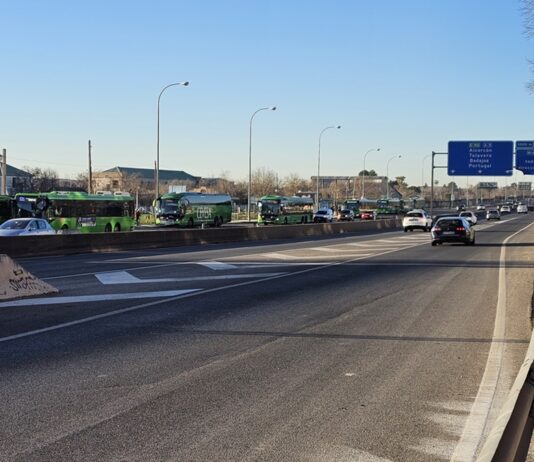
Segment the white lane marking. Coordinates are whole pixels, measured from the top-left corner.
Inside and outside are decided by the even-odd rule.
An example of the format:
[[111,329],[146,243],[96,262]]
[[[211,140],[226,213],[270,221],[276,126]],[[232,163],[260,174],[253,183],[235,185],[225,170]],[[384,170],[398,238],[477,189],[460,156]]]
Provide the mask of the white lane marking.
[[308,260],[324,260],[341,259],[349,257],[364,257],[373,256],[376,254],[370,253],[351,253],[339,251],[339,253],[334,255],[304,255],[300,256],[288,255],[276,255],[278,256],[268,255],[273,258],[285,259]]
[[[312,248],[305,249],[308,250],[321,252],[342,253],[346,250],[340,247],[335,248],[333,247],[312,247]],[[361,251],[367,251],[367,249],[361,249]],[[354,255],[359,255],[356,253],[354,253]],[[352,249],[353,252],[356,249]]]
[[78,296],[51,297],[43,298],[36,298],[16,300],[0,303],[0,308],[20,306],[36,306],[73,303],[81,303],[99,301],[126,300],[133,299],[171,297],[175,297],[202,290],[203,289],[185,289],[183,290],[157,291],[153,292],[125,293],[88,295]]
[[221,262],[214,261],[211,261],[207,262],[199,262],[196,264],[207,267],[213,270],[227,270],[236,269],[236,266],[229,264]]
[[298,259],[301,257],[294,256],[287,254],[279,252],[271,252],[273,253],[268,253],[262,254],[263,257],[272,258],[276,258],[286,260]]
[[[119,284],[134,284],[143,283],[166,282],[182,282],[205,281],[219,280],[240,279],[255,278],[268,277],[283,274],[279,272],[273,273],[263,273],[241,274],[210,276],[189,277],[183,278],[148,279],[140,279],[124,271],[125,272],[113,273],[99,273],[95,274],[96,278],[104,285]],[[121,273],[125,273],[125,275],[119,274]]]
[[509,236],[502,242],[499,263],[499,273],[498,278],[499,282],[498,295],[493,335],[484,373],[479,386],[478,392],[466,422],[460,439],[450,461],[470,461],[474,460],[483,437],[489,413],[493,402],[501,368],[504,343],[495,340],[504,338],[506,315],[506,244],[511,239],[534,224],[533,222]]
[[397,246],[390,245],[370,244],[349,243],[344,245],[347,245],[345,246],[358,247],[362,247],[362,250],[371,250],[375,249],[379,250],[396,249],[400,250],[406,248],[406,246],[405,245]]
[[164,282],[169,282],[174,280],[167,278],[153,279],[145,279],[143,280],[136,277],[126,271],[115,271],[113,272],[96,273],[95,276],[101,283],[105,285],[114,284],[128,284]]
[[402,248],[413,245],[413,243],[402,243],[396,242],[395,244],[391,243],[384,245],[385,244],[375,243],[350,243],[344,244],[348,246],[365,247],[388,248]]

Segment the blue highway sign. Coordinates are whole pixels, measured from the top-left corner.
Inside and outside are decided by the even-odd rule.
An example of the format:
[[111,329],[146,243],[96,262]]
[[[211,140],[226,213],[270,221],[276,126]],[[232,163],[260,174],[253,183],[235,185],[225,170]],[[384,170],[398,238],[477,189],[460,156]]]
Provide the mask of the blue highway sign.
[[524,173],[530,175],[534,174],[534,141],[516,141],[516,168]]
[[511,176],[513,172],[513,141],[449,141],[448,146],[448,174],[451,176]]

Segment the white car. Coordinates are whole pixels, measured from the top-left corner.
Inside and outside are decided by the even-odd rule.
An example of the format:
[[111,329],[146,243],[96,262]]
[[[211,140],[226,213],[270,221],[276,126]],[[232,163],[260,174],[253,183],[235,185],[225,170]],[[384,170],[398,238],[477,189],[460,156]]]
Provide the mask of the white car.
[[519,204],[517,207],[517,213],[528,213],[528,209],[527,205],[523,204]]
[[477,224],[477,217],[475,213],[471,211],[462,211],[464,212],[460,212],[459,216],[465,218],[466,220],[470,222],[470,224],[475,225]]
[[424,231],[430,231],[432,224],[432,218],[427,214],[425,210],[419,209],[415,209],[410,211],[404,216],[402,225],[403,223],[404,232],[411,231],[415,229],[420,229]]
[[478,205],[476,209],[478,210],[476,211],[485,211],[486,209],[487,208],[483,205],[481,204],[479,205]]
[[511,207],[507,205],[502,205],[500,209],[500,213],[503,214],[508,214],[512,212]]
[[334,219],[335,218],[333,210],[330,208],[324,208],[316,211],[313,217],[313,222],[316,223],[331,223]]
[[11,219],[4,222],[0,227],[0,236],[25,236],[32,235],[55,234],[57,233],[48,222],[47,220],[35,218],[19,218],[15,219]]

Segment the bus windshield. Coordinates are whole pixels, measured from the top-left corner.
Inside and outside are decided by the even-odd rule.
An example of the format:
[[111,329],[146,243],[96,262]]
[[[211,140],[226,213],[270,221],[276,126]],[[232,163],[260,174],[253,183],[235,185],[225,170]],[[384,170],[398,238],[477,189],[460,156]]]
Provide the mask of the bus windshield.
[[161,199],[159,202],[159,214],[162,215],[173,215],[177,216],[181,215],[179,206],[176,200],[170,199]]
[[261,214],[278,215],[280,212],[280,205],[278,202],[270,201],[263,201],[261,204]]

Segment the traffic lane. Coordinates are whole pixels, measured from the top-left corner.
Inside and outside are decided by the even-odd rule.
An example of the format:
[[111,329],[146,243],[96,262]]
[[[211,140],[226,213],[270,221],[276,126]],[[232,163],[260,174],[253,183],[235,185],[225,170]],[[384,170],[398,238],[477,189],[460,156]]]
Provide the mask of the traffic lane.
[[[170,258],[173,262],[178,256],[183,261],[196,258],[214,259],[225,256],[230,251],[240,254],[247,254],[256,251],[260,253],[269,246],[279,247],[304,246],[311,242],[326,242],[341,239],[360,238],[364,239],[391,234],[397,234],[399,230],[377,230],[371,232],[365,231],[333,236],[320,236],[270,241],[247,241],[239,243],[215,244],[209,244],[151,249],[140,249],[133,251],[129,251],[102,253],[89,253],[77,255],[22,258],[16,259],[19,263],[39,277],[47,277],[64,276],[70,274],[78,274],[82,272],[94,272],[94,267],[103,264],[108,268],[98,268],[98,270],[127,269],[138,264],[142,261],[146,260],[167,262]],[[198,253],[201,257],[195,257]]]
[[[84,395],[98,375],[112,375],[113,390],[130,388],[149,395],[138,396],[108,422],[101,421],[89,429],[83,421],[75,436],[64,438],[31,456],[43,460],[68,453],[75,445],[83,458],[102,449],[107,455],[116,454],[126,435],[116,431],[117,425],[134,429],[149,421],[154,425],[139,439],[140,445],[126,457],[135,461],[152,451],[157,455],[173,452],[197,460],[216,455],[224,441],[231,441],[229,452],[237,458],[253,444],[274,441],[276,448],[269,447],[264,459],[291,453],[297,461],[303,445],[309,451],[338,451],[338,443],[380,454],[381,434],[393,440],[385,446],[395,454],[412,453],[411,443],[418,449],[412,460],[430,460],[424,438],[445,437],[439,424],[430,431],[421,431],[420,422],[438,418],[455,420],[446,409],[462,407],[463,414],[468,404],[460,401],[436,401],[433,394],[421,404],[419,398],[452,378],[470,383],[471,360],[485,358],[491,335],[491,316],[480,316],[487,304],[466,311],[463,304],[449,305],[451,293],[461,297],[462,283],[477,300],[488,299],[480,293],[470,291],[473,281],[461,275],[466,269],[446,267],[431,272],[421,267],[411,268],[392,280],[380,272],[365,271],[356,277],[351,266],[337,266],[326,272],[310,273],[302,285],[289,284],[287,280],[260,293],[249,286],[250,293],[227,292],[225,299],[197,299],[199,312],[208,304],[230,310],[188,320],[189,332],[181,321],[173,326],[173,309],[158,322],[152,312],[114,318],[115,329],[123,329],[122,335],[88,336],[85,352],[67,344],[70,358],[84,357],[83,370],[91,376],[82,388],[72,384],[67,391],[75,390],[79,393],[67,402],[73,406],[88,399]],[[358,389],[337,388],[333,365],[349,370],[339,381],[346,386],[345,377],[356,377]],[[362,416],[358,409],[345,405],[353,400],[360,395],[371,409],[360,428]],[[387,426],[375,423],[374,436],[367,446],[362,444],[377,416],[388,418],[392,414],[397,417]],[[481,286],[482,273],[493,273],[489,267],[478,270],[478,290],[494,290],[495,276]],[[99,418],[108,419],[110,402],[117,406],[121,401],[111,396],[101,404]],[[471,399],[478,383],[475,379],[464,393],[450,392],[452,397]],[[275,428],[281,421],[285,429],[300,437],[287,442]],[[138,381],[143,377],[150,389],[165,385],[163,395],[152,396]],[[419,400],[415,405],[407,401],[399,409],[398,396],[410,396],[414,389]],[[99,432],[112,435],[104,449],[95,447]],[[344,404],[345,420],[331,413],[341,399]],[[461,349],[457,358],[461,371],[447,364],[457,347]],[[71,366],[64,354],[53,361],[61,370]],[[411,383],[408,389],[398,391],[396,377]],[[310,434],[301,435],[302,420],[309,422]],[[250,436],[244,439],[228,438],[227,431]],[[198,430],[208,441],[200,442],[192,435]],[[384,377],[384,370],[387,384],[377,387],[377,379]],[[191,344],[196,345],[202,358],[195,357]],[[286,345],[282,351],[269,349],[271,345]],[[436,358],[447,360],[435,371]],[[410,300],[410,305],[399,306],[399,299]],[[78,343],[85,333],[79,331],[74,337]],[[288,404],[285,408],[276,400],[278,395]],[[332,390],[330,397],[322,396],[321,390]],[[132,332],[130,322],[136,322],[139,330]],[[309,409],[317,409],[317,415],[307,416]],[[141,335],[149,326],[151,338]],[[161,434],[172,435],[169,440],[161,441]],[[451,398],[445,391],[435,398]],[[176,410],[189,416],[176,418]],[[371,346],[378,345],[383,345],[377,353]],[[392,401],[379,405],[388,395]],[[473,248],[450,248],[454,252]],[[406,414],[412,424],[405,427]],[[413,284],[423,289],[414,293]],[[425,246],[414,251],[433,250]],[[241,397],[236,408],[235,395]],[[244,345],[245,340],[257,346]],[[434,350],[439,345],[447,350]],[[204,409],[201,416],[195,409]],[[441,289],[436,295],[434,285]],[[104,337],[109,342],[101,346]],[[430,377],[432,384],[424,385]]]
[[[24,306],[24,301],[19,302],[22,306],[1,308],[0,317],[4,320],[0,325],[0,337],[19,335],[25,332],[49,328],[57,324],[70,323],[93,316],[102,316],[106,313],[131,309],[152,309],[152,305],[161,303],[162,292],[168,295],[169,291],[184,290],[211,290],[229,285],[240,287],[243,283],[234,281],[250,278],[259,279],[274,277],[281,273],[288,274],[294,271],[302,271],[299,261],[302,255],[328,249],[327,247],[307,247],[303,249],[301,243],[293,248],[283,246],[274,248],[282,252],[293,252],[289,255],[293,260],[291,265],[283,263],[272,266],[253,265],[245,266],[229,265],[231,271],[215,271],[199,265],[181,265],[162,268],[146,266],[136,271],[131,270],[124,275],[137,279],[135,284],[127,284],[117,283],[103,286],[93,274],[84,274],[78,277],[62,279],[46,280],[55,283],[62,293],[55,297],[48,297],[50,301],[70,296],[84,296],[64,304],[42,306]],[[351,245],[355,242],[340,239],[326,241],[330,244],[332,249],[338,249],[339,253],[326,253],[332,262],[349,258],[356,259],[355,265],[365,261],[367,253],[361,254],[363,260],[354,257],[362,249],[366,253],[370,247],[358,247],[357,253],[345,254],[346,244]],[[442,265],[474,265],[463,259],[463,251],[460,251],[459,258],[451,261],[436,260],[431,262],[423,261],[417,264],[437,266]],[[422,241],[401,235],[391,243],[391,239],[385,239],[381,246],[417,244]],[[107,295],[120,298],[112,301],[100,300],[86,301],[92,295],[102,296]],[[312,265],[329,263],[316,255],[305,261]],[[144,296],[143,300],[135,300],[134,304],[128,300],[120,299],[123,294],[127,297]],[[493,266],[482,258],[477,258],[476,266]],[[388,260],[374,261],[372,265],[388,265]],[[408,258],[403,263],[397,260],[397,264],[409,265],[412,259]],[[264,261],[268,261],[273,253],[264,253]],[[388,252],[401,250],[402,246],[391,251],[391,247],[385,247]],[[373,250],[380,254],[380,249],[385,248],[380,246]],[[366,240],[367,244],[381,241]],[[256,260],[257,255],[252,253],[251,259]],[[349,247],[348,251],[353,252],[356,247]],[[108,273],[113,276],[121,276],[116,273]],[[427,238],[425,234],[422,238],[424,243]],[[189,298],[189,294],[179,298]],[[513,264],[520,265],[520,261]]]
[[[41,301],[28,300],[0,303],[0,307],[9,317],[3,325],[3,336],[10,336],[20,334],[26,330],[36,330],[46,328],[59,323],[72,323],[78,318],[101,316],[106,312],[129,309],[120,300],[141,297],[145,298],[171,296],[165,293],[171,290],[209,290],[241,280],[277,277],[278,275],[301,270],[301,263],[266,262],[271,253],[249,255],[254,261],[258,255],[264,257],[264,261],[240,265],[201,261],[197,264],[185,263],[178,260],[177,264],[148,266],[143,266],[135,270],[100,273],[82,273],[78,275],[44,278],[47,282],[55,284],[60,290],[60,295]],[[336,263],[337,260],[345,260],[350,257],[365,258],[368,254],[368,247],[358,248],[354,247],[348,255],[342,250],[327,254],[327,259],[317,256],[310,257],[303,267]],[[303,251],[298,244],[292,248],[305,254],[313,251],[343,248],[347,240],[329,240],[328,243],[344,243],[320,247],[311,247],[311,242]],[[374,249],[374,253],[379,253],[384,246],[398,245],[397,250],[406,246],[417,245],[419,238],[415,240],[402,235],[397,239],[393,239],[394,244],[381,244]],[[152,306],[156,301],[140,304],[141,308]],[[109,303],[101,299],[108,296],[117,299]],[[102,287],[104,276],[110,284]],[[64,302],[59,302],[69,296],[75,298]],[[276,247],[281,253],[287,246]],[[48,302],[46,310],[40,303]],[[99,299],[88,300],[93,295]],[[28,308],[25,305],[39,303]],[[422,236],[423,240],[427,242],[428,237]],[[64,319],[58,322],[64,312]],[[247,282],[234,284],[239,286]],[[391,238],[382,240],[390,242]],[[53,305],[57,300],[58,306]],[[391,251],[391,247],[386,248]]]
[[236,287],[260,281],[269,281],[279,276],[300,270],[297,268],[247,268],[233,267],[224,274],[199,265],[180,265],[169,268],[155,268],[126,272],[106,272],[52,280],[61,292],[55,296],[51,296],[0,302],[0,339],[30,331],[49,328],[56,325],[96,316],[101,316],[106,313],[140,309],[148,309],[166,299],[175,300],[186,299],[199,292],[225,290],[230,286]]
[[[185,261],[199,259],[217,259],[227,257],[229,250],[235,255],[246,255],[252,253],[262,253],[271,247],[271,251],[298,246],[304,247],[314,242],[327,245],[340,239],[378,239],[392,235],[399,235],[401,230],[387,231],[378,230],[373,232],[348,233],[344,235],[330,236],[321,236],[299,239],[288,240],[244,242],[240,243],[199,245],[156,249],[141,249],[134,251],[83,254],[79,255],[24,258],[16,260],[27,269],[39,277],[59,277],[71,274],[89,273],[102,270],[110,270],[131,269],[144,262],[148,264],[163,264],[171,261]],[[98,267],[103,264],[105,268]]]

